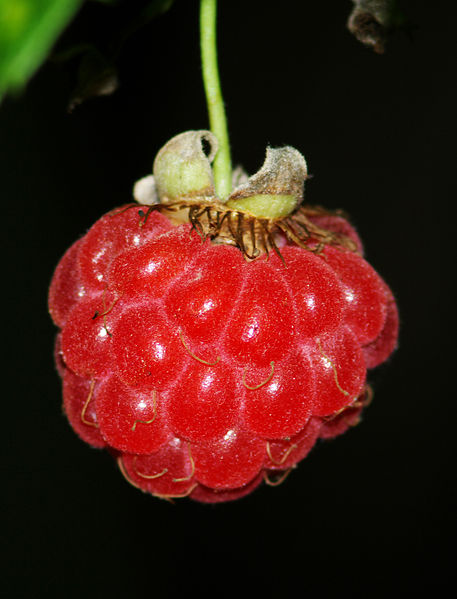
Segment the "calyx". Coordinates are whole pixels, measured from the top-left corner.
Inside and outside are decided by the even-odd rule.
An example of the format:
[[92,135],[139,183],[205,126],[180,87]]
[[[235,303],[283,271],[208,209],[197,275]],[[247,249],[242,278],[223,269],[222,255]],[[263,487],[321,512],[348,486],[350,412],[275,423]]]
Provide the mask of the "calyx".
[[[168,205],[178,202],[188,201],[196,203],[209,202],[226,205],[228,209],[249,214],[254,217],[274,220],[286,217],[294,211],[303,201],[304,183],[307,177],[307,166],[304,157],[296,150],[289,146],[278,148],[267,148],[264,164],[258,172],[236,187],[227,198],[217,198],[211,164],[218,150],[217,138],[209,131],[198,130],[184,132],[174,137],[163,146],[156,156],[153,167],[153,175],[140,180],[135,187],[134,194],[136,199],[145,204],[158,203]],[[203,142],[207,142],[209,149],[208,155],[204,153]],[[234,180],[239,178],[238,173],[234,173]]]
[[[315,216],[332,214],[325,209],[303,205],[304,184],[308,176],[305,158],[295,149],[289,146],[278,148],[267,148],[264,164],[257,173],[249,177],[238,167],[233,173],[233,184],[236,188],[225,198],[217,197],[211,164],[218,150],[217,138],[209,131],[197,130],[182,133],[169,140],[158,153],[153,163],[153,174],[138,181],[134,188],[134,199],[141,204],[149,206],[148,211],[139,210],[145,220],[154,209],[168,214],[170,219],[176,223],[189,222],[202,239],[238,247],[247,260],[251,260],[274,249],[282,260],[279,246],[286,242],[294,244],[314,252],[320,252],[326,244],[339,245],[355,251],[355,244],[346,236],[321,228],[313,222]],[[205,154],[204,141],[209,149]]]

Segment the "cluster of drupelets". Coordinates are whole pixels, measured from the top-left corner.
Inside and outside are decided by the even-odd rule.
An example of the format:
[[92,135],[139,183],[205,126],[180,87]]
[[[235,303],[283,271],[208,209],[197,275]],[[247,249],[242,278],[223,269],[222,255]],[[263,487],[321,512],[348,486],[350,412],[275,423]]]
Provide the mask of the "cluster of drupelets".
[[123,474],[133,485],[162,498],[189,496],[200,501],[215,502],[242,497],[263,481],[277,485],[294,466],[307,455],[318,439],[334,437],[356,423],[371,396],[365,372],[386,360],[396,345],[398,322],[397,306],[387,285],[363,258],[361,242],[345,218],[315,213],[313,224],[349,239],[357,250],[327,245],[318,254],[288,243],[280,248],[281,257],[274,253],[247,262],[238,248],[203,241],[188,224],[173,226],[164,214],[154,212],[142,220],[138,207],[128,206],[105,215],[67,251],[57,268],[51,284],[49,304],[53,320],[61,330],[57,338],[56,361],[63,380],[64,410],[73,428],[91,446],[108,449],[116,458]]

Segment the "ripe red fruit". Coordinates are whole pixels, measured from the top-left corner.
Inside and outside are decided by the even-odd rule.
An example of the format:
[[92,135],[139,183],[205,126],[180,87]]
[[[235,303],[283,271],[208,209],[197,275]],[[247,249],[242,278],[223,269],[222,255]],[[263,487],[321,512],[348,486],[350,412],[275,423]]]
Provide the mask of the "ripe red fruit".
[[159,497],[189,496],[203,502],[228,501],[248,494],[264,480],[274,485],[308,453],[319,438],[328,438],[341,433],[357,422],[367,398],[366,370],[384,361],[395,348],[399,321],[395,301],[386,284],[361,255],[361,243],[353,228],[342,217],[319,215],[310,218],[316,225],[351,238],[359,252],[328,244],[317,253],[282,240],[280,251],[248,262],[237,247],[202,241],[189,224],[176,225],[160,212],[152,212],[146,220],[140,217],[138,207],[128,206],[106,214],[68,250],[57,267],[50,287],[49,306],[54,322],[60,329],[55,357],[63,380],[64,409],[72,427],[83,440],[95,447],[106,447],[117,458],[121,471],[132,484]]

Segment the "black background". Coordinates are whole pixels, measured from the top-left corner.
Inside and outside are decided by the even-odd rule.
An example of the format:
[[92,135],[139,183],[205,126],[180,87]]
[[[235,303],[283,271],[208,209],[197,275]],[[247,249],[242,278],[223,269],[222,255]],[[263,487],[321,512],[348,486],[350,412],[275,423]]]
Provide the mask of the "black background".
[[[376,393],[362,424],[336,440],[320,444],[281,487],[263,487],[239,502],[210,506],[180,499],[173,505],[138,492],[123,480],[109,456],[82,444],[67,424],[60,410],[60,385],[52,360],[54,329],[47,313],[46,292],[54,268],[66,248],[104,212],[129,200],[133,182],[150,171],[154,154],[173,134],[207,126],[198,55],[198,7],[195,1],[177,0],[172,10],[137,33],[125,46],[118,61],[121,87],[112,97],[91,100],[68,115],[65,107],[74,83],[74,65],[46,64],[19,97],[9,99],[0,107],[3,282],[3,378],[2,441],[5,565],[6,597],[120,597],[141,595],[163,597],[202,593],[227,597],[250,593],[284,597],[294,595],[332,597],[339,593],[369,597],[444,591],[452,576],[455,531],[455,366],[451,355],[455,307],[454,242],[451,191],[455,177],[455,52],[449,2],[403,2],[412,31],[395,33],[382,57],[363,47],[344,28],[351,2],[266,3],[260,0],[220,2],[220,60],[234,159],[252,173],[262,165],[266,145],[290,144],[305,153],[313,179],[307,183],[308,202],[347,210],[364,240],[367,258],[393,288],[402,314],[400,346],[393,358],[370,376]],[[88,38],[108,41],[126,15],[90,2],[65,34],[68,42]]]

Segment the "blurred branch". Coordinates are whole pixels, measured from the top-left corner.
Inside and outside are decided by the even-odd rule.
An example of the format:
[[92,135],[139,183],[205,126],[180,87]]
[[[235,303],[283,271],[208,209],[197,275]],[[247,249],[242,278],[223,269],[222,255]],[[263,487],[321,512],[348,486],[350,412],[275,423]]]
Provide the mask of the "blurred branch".
[[404,23],[404,17],[400,11],[396,0],[353,0],[354,7],[349,17],[347,24],[348,29],[358,40],[378,53],[384,53],[385,45],[389,33],[393,29]]

